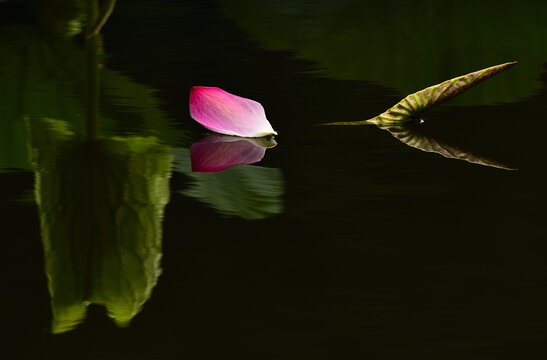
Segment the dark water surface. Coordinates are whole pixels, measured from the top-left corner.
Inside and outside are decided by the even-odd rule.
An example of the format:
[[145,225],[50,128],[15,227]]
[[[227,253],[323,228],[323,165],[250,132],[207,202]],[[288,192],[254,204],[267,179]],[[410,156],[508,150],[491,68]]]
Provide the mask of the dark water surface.
[[[62,12],[55,1],[0,1],[0,221],[5,246],[2,252],[4,335],[3,359],[365,359],[530,359],[547,355],[547,238],[545,234],[547,99],[547,3],[540,1],[435,2],[431,1],[152,1],[119,1],[103,31],[100,47],[106,55],[100,73],[99,131],[101,138],[91,149],[81,138],[86,129],[85,52],[80,27],[84,20],[80,1],[66,2]],[[218,173],[191,173],[190,145],[209,134],[189,117],[188,100],[191,86],[215,86],[262,103],[278,137],[259,164],[235,166]],[[520,64],[426,114],[418,132],[476,157],[519,170],[513,171],[451,159],[412,148],[375,126],[313,127],[324,122],[365,120],[384,111],[410,92],[484,67],[515,60]]]

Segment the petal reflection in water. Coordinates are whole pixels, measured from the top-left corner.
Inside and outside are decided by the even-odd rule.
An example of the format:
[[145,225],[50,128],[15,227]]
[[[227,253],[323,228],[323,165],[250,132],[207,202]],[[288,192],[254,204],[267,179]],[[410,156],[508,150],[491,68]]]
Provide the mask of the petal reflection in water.
[[283,201],[282,197],[285,187],[283,175],[280,169],[249,165],[235,166],[218,173],[200,173],[192,172],[191,167],[189,150],[185,148],[172,149],[175,160],[174,165],[174,171],[182,173],[191,179],[190,184],[179,192],[185,196],[196,199],[210,207],[223,216],[230,217],[234,216],[250,220],[260,220],[279,214],[283,211]]
[[193,172],[219,172],[236,165],[252,164],[261,161],[267,148],[275,147],[277,144],[272,136],[257,138],[244,138],[232,136],[226,136],[215,134],[207,137],[193,144],[190,150],[191,164]]

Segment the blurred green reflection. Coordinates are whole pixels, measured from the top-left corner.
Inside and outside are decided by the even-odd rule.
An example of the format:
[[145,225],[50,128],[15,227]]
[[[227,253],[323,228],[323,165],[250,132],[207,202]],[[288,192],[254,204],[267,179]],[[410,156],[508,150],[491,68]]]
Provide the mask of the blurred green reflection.
[[59,333],[69,331],[84,319],[88,304],[100,304],[106,307],[109,315],[119,326],[125,326],[139,311],[150,295],[160,273],[161,243],[161,225],[164,208],[169,198],[169,180],[172,156],[167,146],[159,144],[156,138],[134,137],[103,139],[89,143],[68,130],[68,124],[59,120],[45,119],[29,119],[29,125],[32,163],[35,169],[35,193],[40,215],[46,272],[51,299],[53,315],[52,332]]
[[[37,23],[0,27],[0,74],[3,78],[0,87],[8,99],[0,104],[0,141],[1,149],[0,166],[6,168],[33,169],[35,174],[35,196],[39,211],[46,272],[53,316],[52,333],[61,333],[71,330],[85,319],[88,304],[105,305],[109,316],[120,326],[127,326],[150,296],[160,274],[163,210],[168,201],[172,156],[169,146],[161,143],[156,135],[169,142],[180,141],[181,131],[172,131],[169,119],[159,108],[151,90],[101,66],[103,56],[100,35],[84,41],[69,37],[77,32],[63,31],[78,18],[92,25],[98,16],[97,1],[79,2],[52,1],[34,3]],[[132,117],[133,121],[121,132],[116,128],[120,118]]]

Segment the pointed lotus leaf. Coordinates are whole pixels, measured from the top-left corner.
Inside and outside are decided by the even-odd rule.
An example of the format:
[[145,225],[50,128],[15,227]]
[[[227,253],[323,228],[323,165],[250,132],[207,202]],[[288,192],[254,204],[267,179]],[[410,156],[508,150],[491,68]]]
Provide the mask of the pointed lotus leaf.
[[46,272],[53,314],[52,333],[68,332],[84,320],[88,304],[99,304],[105,306],[110,317],[120,326],[126,326],[139,311],[150,296],[160,274],[162,216],[169,197],[168,188],[172,156],[168,147],[159,144],[156,138],[136,137],[103,139],[92,142],[84,142],[68,130],[68,124],[59,120],[30,119],[28,122],[32,163],[35,170],[35,194],[39,211]]
[[425,152],[431,152],[436,153],[448,158],[463,160],[471,163],[508,170],[517,170],[517,169],[501,162],[469,150],[450,142],[435,134],[425,131],[422,125],[416,122],[399,125],[378,125],[380,128],[389,132],[396,138],[407,145]]
[[424,89],[409,95],[387,111],[371,119],[362,121],[348,122],[338,122],[323,124],[326,125],[352,125],[375,124],[399,124],[410,121],[417,118],[421,113],[454,97],[468,89],[501,72],[516,64],[518,62],[510,62],[484,69],[451,79],[441,83]]

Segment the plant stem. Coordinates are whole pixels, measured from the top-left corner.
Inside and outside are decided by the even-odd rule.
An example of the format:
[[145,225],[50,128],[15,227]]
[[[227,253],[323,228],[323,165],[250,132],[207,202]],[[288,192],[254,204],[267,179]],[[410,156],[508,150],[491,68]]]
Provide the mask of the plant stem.
[[[99,49],[99,36],[94,36],[85,40],[85,56],[86,78],[86,87],[85,91],[86,105],[86,140],[91,141],[96,140],[98,136],[97,126],[98,120],[99,98]],[[88,27],[93,25],[97,21],[98,13],[98,7],[97,0],[87,0],[87,21]]]

